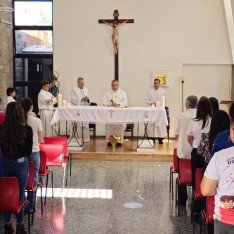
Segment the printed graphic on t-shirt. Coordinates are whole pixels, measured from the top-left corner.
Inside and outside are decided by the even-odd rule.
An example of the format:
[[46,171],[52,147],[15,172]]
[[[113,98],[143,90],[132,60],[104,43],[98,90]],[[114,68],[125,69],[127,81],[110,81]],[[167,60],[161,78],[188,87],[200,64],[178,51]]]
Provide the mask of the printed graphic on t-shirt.
[[234,222],[234,196],[227,196],[225,195],[220,198],[221,205],[219,209],[219,215],[218,219],[222,222],[224,223],[233,224]]

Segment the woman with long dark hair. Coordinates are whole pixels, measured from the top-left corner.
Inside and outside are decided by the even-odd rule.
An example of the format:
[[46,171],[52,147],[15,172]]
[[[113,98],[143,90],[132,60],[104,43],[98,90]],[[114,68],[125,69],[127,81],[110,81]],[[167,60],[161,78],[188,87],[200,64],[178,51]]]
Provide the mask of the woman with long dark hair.
[[187,135],[188,141],[193,148],[191,154],[192,175],[192,184],[194,189],[195,183],[195,176],[196,168],[203,168],[204,166],[204,157],[203,157],[197,153],[197,149],[200,142],[202,133],[209,133],[210,129],[210,126],[212,118],[213,113],[212,106],[208,98],[204,96],[202,96],[198,102],[196,118],[190,121],[187,132]]
[[[16,177],[18,181],[19,185],[19,200],[24,202],[25,198],[25,189],[28,177],[28,158],[31,154],[32,150],[32,128],[27,125],[24,112],[20,104],[18,103],[12,102],[7,105],[5,118],[0,131],[0,144],[3,154],[3,176],[10,177]],[[17,214],[17,224],[16,233],[26,233],[23,223],[24,219],[24,215],[21,211],[21,213]],[[5,224],[4,228],[5,230],[5,234],[12,233],[14,232],[11,222],[11,213],[5,213]]]
[[[42,139],[42,123],[40,119],[32,115],[33,108],[33,104],[32,100],[28,97],[24,97],[21,101],[21,105],[25,113],[25,117],[28,125],[32,128],[33,132],[33,142],[32,153],[29,158],[29,160],[33,162],[34,166],[34,181],[36,185],[38,182],[38,174],[40,165],[40,161],[39,144],[41,143]],[[28,195],[27,199],[30,203],[30,213],[31,213],[35,212],[34,207],[35,206],[36,194],[35,192],[29,192]]]

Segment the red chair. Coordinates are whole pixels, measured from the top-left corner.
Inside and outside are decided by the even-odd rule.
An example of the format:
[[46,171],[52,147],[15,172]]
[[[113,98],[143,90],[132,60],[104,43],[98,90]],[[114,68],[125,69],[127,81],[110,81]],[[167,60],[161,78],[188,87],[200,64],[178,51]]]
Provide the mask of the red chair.
[[174,174],[179,172],[179,159],[177,155],[177,148],[174,148],[173,159],[173,164],[170,168],[170,186],[169,191],[172,195],[172,199],[174,198],[173,191],[174,191],[173,178],[174,180],[173,176]]
[[[71,177],[72,164],[72,160],[71,155],[68,151],[68,148],[67,137],[44,137],[44,143],[47,144],[63,144],[64,148],[64,157],[68,162],[67,166],[68,164],[70,168],[70,175]],[[67,180],[66,183],[67,185]]]
[[0,112],[0,124],[1,126],[3,122],[5,117],[5,112],[1,111]]
[[66,175],[66,171],[67,163],[64,159],[64,154],[63,156],[64,148],[62,144],[41,144],[40,147],[40,151],[44,152],[46,157],[46,165],[48,166],[52,166],[63,167],[63,181],[62,188],[64,188],[64,184]]
[[201,192],[200,185],[202,180],[203,174],[203,170],[199,168],[196,169],[195,182],[195,188],[193,192],[192,198],[191,213],[191,219],[193,226],[194,224],[193,216],[194,214],[194,207],[196,202],[202,202],[202,201],[205,197],[203,196]]
[[42,151],[40,151],[40,161],[39,176],[42,180],[43,177],[46,177],[46,187],[45,194],[44,205],[46,204],[47,192],[48,182],[49,174],[51,174],[51,178],[52,190],[52,198],[53,196],[53,171],[49,169],[48,169],[47,165],[47,161],[45,153]]
[[[210,227],[211,230],[209,231],[213,233],[214,226],[213,225],[214,221],[213,217],[214,213],[214,196],[207,196],[206,199],[206,205],[205,210],[202,210],[201,213],[202,220],[200,224],[200,233],[202,233],[203,229],[203,225],[206,225],[208,229],[208,225],[212,225]],[[193,226],[193,233],[195,233],[195,229]]]
[[176,180],[176,204],[177,208],[178,216],[180,215],[179,209],[180,207],[178,203],[178,186],[181,185],[188,186],[192,186],[192,179],[191,164],[191,160],[189,159],[180,159],[179,167],[179,171],[178,176]]
[[19,201],[19,186],[18,181],[16,177],[0,177],[0,212],[8,212],[18,214],[22,211],[25,212],[26,208],[28,211],[28,231],[30,234],[30,222],[29,207],[29,203],[26,199],[26,201]]
[[[36,184],[34,180],[34,165],[32,161],[29,161],[29,173],[28,180],[26,185],[26,189],[24,189],[28,192],[27,193],[31,192],[35,192],[37,195],[37,190],[40,186],[41,190],[41,212],[43,215],[43,209],[42,192],[42,188],[40,183],[38,183]],[[35,201],[33,209],[34,210],[32,214],[32,220],[31,225],[33,225],[35,210],[36,201]]]

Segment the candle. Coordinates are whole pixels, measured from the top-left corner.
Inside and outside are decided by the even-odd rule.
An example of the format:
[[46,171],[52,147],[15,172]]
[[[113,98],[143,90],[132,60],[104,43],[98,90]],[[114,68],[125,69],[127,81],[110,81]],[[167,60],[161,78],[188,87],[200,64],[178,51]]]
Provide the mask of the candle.
[[62,95],[59,93],[57,97],[58,103],[58,107],[62,106]]
[[62,106],[66,107],[67,103],[67,101],[65,100],[62,101]]
[[68,107],[72,106],[71,105],[68,101],[67,106]]
[[165,96],[161,96],[160,99],[160,106],[163,108],[165,108]]
[[158,100],[156,103],[156,107],[160,107],[160,102]]

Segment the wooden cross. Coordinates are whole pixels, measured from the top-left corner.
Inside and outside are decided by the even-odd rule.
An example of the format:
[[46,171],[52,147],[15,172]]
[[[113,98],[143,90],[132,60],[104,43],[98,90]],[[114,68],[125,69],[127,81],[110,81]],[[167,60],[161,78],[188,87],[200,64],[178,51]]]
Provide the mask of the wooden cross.
[[121,24],[128,23],[134,23],[134,19],[120,19],[118,18],[119,16],[118,10],[114,10],[113,17],[114,15],[114,19],[99,19],[99,23],[106,24],[112,27],[113,28],[112,43],[113,41],[114,51],[115,71],[115,80],[119,80],[119,64],[118,60],[119,50],[119,27]]

